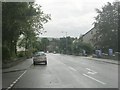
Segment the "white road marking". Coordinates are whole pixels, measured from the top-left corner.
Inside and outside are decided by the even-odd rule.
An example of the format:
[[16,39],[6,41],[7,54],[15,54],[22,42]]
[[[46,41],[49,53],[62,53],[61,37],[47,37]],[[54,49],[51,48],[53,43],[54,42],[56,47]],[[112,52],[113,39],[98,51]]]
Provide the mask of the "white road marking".
[[90,71],[92,69],[87,68],[86,69]]
[[89,72],[86,73],[90,74],[96,74],[98,72],[94,72],[89,71]]
[[85,68],[88,70],[88,74],[96,74],[97,72],[88,68]]
[[11,89],[17,82],[27,71],[28,70],[25,70],[13,83],[5,90],[7,90]]
[[100,83],[104,85],[107,84],[103,82],[90,76],[86,74],[82,74],[87,77]]
[[77,70],[71,67],[68,68],[72,70],[74,71],[78,71]]

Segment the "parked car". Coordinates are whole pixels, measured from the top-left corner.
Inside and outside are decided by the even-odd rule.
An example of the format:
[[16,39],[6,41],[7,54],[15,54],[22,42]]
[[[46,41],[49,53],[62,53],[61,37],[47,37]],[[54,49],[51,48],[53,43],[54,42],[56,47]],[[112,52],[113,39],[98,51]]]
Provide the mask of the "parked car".
[[43,52],[36,52],[34,55],[33,59],[33,63],[34,65],[38,63],[45,63],[46,66],[47,64],[47,58],[45,53]]

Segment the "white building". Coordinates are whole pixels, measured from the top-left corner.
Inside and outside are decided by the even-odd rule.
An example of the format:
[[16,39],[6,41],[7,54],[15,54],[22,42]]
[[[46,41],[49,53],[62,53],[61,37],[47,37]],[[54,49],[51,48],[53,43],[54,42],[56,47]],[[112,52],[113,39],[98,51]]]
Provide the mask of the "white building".
[[25,37],[22,35],[21,34],[17,43],[17,49],[18,53],[20,51],[25,51],[25,48],[24,47],[20,47],[19,48],[18,43],[21,42],[21,40]]
[[95,34],[97,33],[95,32],[97,32],[95,28],[94,27],[86,33],[80,37],[80,39],[82,42],[92,44],[90,45],[94,46],[95,42],[93,39]]

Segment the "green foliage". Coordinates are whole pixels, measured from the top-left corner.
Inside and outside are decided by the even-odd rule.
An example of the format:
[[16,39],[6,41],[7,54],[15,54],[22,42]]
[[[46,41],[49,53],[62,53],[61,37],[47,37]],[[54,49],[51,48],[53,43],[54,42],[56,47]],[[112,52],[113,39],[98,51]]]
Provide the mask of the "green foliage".
[[59,44],[60,53],[66,53],[66,38],[60,38],[60,44],[59,42],[60,46]]
[[86,52],[86,54],[92,54],[93,48],[90,44],[81,42],[82,41],[77,40],[75,42],[74,40],[73,47],[73,53],[76,55],[80,55],[78,54],[83,53],[83,50],[87,51]]
[[90,44],[86,43],[81,43],[81,48],[85,50],[87,54],[92,54],[93,52],[93,48]]
[[25,51],[21,51],[17,53],[17,55],[20,59],[20,57],[25,57]]
[[59,53],[59,45],[60,41],[58,39],[54,39],[53,37],[53,39],[49,41],[49,45],[47,47],[47,51],[51,52],[55,52],[54,51],[58,53]]
[[41,47],[44,52],[48,51],[47,50],[47,46],[49,45],[49,40],[46,38],[42,38],[41,41]]
[[79,54],[84,52],[82,51],[85,50],[87,54],[92,54],[93,48],[90,44],[84,43],[80,41],[80,40],[76,38],[77,39],[74,38],[69,37],[65,38],[60,38],[60,39],[59,43],[60,41],[59,46],[60,53],[67,54],[81,55]]
[[5,59],[6,59],[6,57],[9,57],[9,55],[7,56],[7,54],[6,50],[10,50],[8,51],[10,52],[10,57],[15,57],[13,56],[17,55],[17,48],[16,50],[17,43],[19,39],[20,35],[22,35],[24,36],[22,40],[19,42],[22,42],[18,45],[26,48],[24,49],[28,50],[32,47],[33,49],[33,43],[35,42],[36,38],[37,35],[45,32],[43,28],[43,24],[47,23],[50,19],[50,15],[46,14],[45,15],[41,9],[41,6],[38,5],[33,3],[21,2],[3,2],[2,5],[2,36],[2,42],[3,40],[2,46],[5,46],[3,50],[3,52],[6,52],[5,56],[2,57]]
[[[119,1],[118,8],[118,20],[119,18],[118,23],[118,35],[120,35],[120,3]],[[118,52],[120,52],[119,45],[120,47],[120,36],[118,36]],[[120,58],[120,53],[119,56]]]
[[42,51],[43,51],[42,47],[42,43],[39,41],[35,41],[33,44],[33,50],[34,48],[33,52]]
[[7,46],[2,46],[2,60],[9,59],[10,59],[10,52],[9,48],[5,47]]
[[96,46],[97,49],[101,49],[105,52],[108,52],[108,49],[111,48],[115,51],[119,50],[118,49],[118,19],[119,21],[118,17],[120,14],[120,12],[118,12],[118,5],[120,5],[120,4],[119,0],[118,2],[109,3],[109,1],[104,7],[103,6],[101,10],[97,9],[96,10],[98,14],[95,18],[96,22],[95,20],[95,27],[97,30],[97,32],[94,38],[96,42],[95,46]]
[[68,54],[72,54],[72,43],[74,39],[75,38],[67,37],[65,38],[60,38],[59,47],[60,52],[66,54],[64,53]]

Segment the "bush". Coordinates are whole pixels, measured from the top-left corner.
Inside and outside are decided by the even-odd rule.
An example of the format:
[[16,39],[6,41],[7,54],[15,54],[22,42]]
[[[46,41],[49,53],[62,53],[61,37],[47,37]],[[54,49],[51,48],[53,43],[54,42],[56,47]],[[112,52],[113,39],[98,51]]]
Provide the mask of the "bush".
[[18,53],[17,51],[17,56],[20,57],[25,57],[25,51],[19,51]]
[[78,54],[83,53],[83,50],[85,50],[87,55],[92,54],[93,50],[93,48],[90,44],[81,42],[76,42],[74,43],[72,49],[73,47],[73,53],[76,55],[80,55]]
[[4,60],[10,59],[10,57],[11,57],[9,48],[5,46],[2,46],[2,59],[4,63]]

